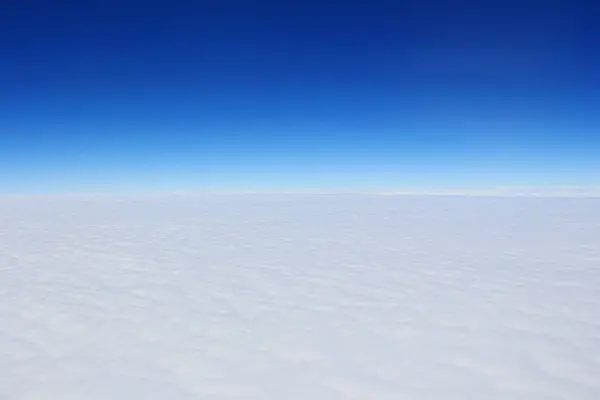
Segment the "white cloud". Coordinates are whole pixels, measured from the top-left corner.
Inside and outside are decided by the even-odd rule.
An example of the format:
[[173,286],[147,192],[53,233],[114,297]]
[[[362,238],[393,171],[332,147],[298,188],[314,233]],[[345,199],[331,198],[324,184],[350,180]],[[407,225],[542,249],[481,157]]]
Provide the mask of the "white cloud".
[[0,294],[0,397],[10,399],[165,399],[232,398],[255,399],[466,399],[550,398],[595,399],[600,389],[600,326],[598,322],[600,269],[600,199],[491,197],[256,195],[186,195],[131,197],[90,196],[10,197],[0,199]]

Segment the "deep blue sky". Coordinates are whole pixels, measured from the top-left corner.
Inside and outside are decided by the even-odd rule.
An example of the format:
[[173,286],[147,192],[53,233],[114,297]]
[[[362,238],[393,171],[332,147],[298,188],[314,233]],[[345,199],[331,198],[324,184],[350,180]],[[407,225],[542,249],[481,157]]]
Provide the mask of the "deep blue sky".
[[306,188],[385,188],[503,186],[572,186],[600,184],[600,4],[596,1],[560,0],[435,0],[286,2],[282,1],[46,1],[8,0],[0,8],[0,193],[147,190]]

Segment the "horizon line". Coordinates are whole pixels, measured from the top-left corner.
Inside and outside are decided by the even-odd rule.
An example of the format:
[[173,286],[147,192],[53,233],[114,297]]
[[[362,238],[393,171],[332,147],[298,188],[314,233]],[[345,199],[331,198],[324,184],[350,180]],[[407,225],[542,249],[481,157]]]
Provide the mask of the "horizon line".
[[545,186],[498,186],[500,187],[477,188],[460,188],[394,189],[325,189],[321,188],[311,189],[199,189],[180,190],[132,191],[65,192],[51,193],[1,193],[0,198],[75,197],[118,197],[191,196],[236,195],[362,195],[385,196],[454,196],[477,197],[568,197],[572,198],[589,197],[600,197],[600,186],[576,186],[572,187],[566,186],[559,187]]

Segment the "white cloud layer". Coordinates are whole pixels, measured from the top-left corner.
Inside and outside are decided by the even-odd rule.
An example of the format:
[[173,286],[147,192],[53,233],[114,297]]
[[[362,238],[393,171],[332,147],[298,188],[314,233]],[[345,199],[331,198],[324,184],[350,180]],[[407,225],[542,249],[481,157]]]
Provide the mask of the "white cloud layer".
[[0,201],[0,397],[4,399],[395,399],[597,399],[600,388],[600,198],[477,197],[344,195],[340,196],[296,195],[193,195],[133,197],[4,197]]

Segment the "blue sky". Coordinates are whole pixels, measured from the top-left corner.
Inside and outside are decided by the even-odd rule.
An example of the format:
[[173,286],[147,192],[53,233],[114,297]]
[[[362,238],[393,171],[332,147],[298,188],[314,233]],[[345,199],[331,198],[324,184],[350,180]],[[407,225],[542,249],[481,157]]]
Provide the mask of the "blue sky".
[[0,12],[0,193],[43,192],[234,189],[395,189],[441,187],[524,186],[600,186],[600,106],[600,32],[593,13],[594,1],[474,0],[275,2],[177,2],[155,1],[52,2],[31,0],[8,2]]

